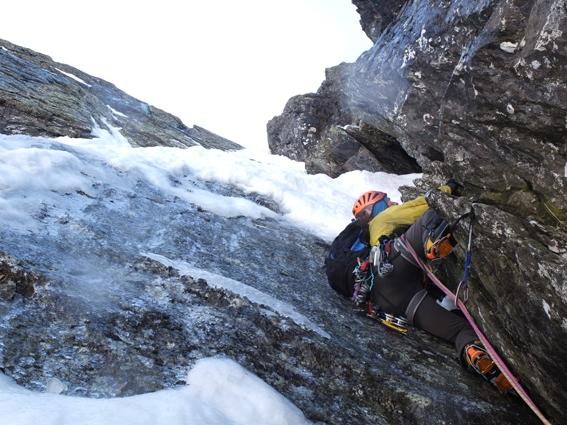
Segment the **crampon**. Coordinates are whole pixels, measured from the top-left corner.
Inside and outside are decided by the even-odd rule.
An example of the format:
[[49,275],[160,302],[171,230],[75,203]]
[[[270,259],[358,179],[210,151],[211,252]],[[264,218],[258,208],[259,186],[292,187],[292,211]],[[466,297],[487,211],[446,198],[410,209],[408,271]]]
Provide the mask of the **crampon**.
[[507,378],[504,376],[486,351],[481,345],[473,343],[464,347],[464,358],[469,368],[475,371],[486,379],[500,391],[503,393],[515,392]]

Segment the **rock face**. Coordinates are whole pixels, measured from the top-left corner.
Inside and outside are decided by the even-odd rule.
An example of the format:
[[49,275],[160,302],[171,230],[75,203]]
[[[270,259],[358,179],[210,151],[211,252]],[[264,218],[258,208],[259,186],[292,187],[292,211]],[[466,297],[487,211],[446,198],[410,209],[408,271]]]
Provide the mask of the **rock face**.
[[[430,205],[451,221],[474,206],[477,216],[474,231],[469,305],[474,316],[540,407],[558,423],[565,423],[566,411],[567,353],[562,343],[567,336],[567,229],[565,224],[567,216],[567,120],[567,10],[564,1],[542,0],[392,1],[352,1],[359,9],[363,29],[376,44],[353,64],[342,64],[328,71],[327,78],[317,93],[291,99],[282,114],[268,124],[271,151],[305,159],[309,171],[324,172],[332,176],[349,168],[351,161],[366,149],[366,164],[383,161],[372,152],[387,140],[398,145],[423,168],[423,189],[437,186],[452,176],[463,185],[460,198],[433,193],[429,198]],[[311,140],[304,134],[310,111],[294,105],[332,104],[334,113],[318,121]],[[363,134],[352,138],[349,153],[331,135],[338,126],[355,129]],[[464,254],[461,249],[446,269],[448,283],[461,281]],[[465,226],[459,226],[456,237],[466,247],[467,234]],[[380,141],[369,134],[380,134]]]
[[97,126],[104,129],[112,127],[121,129],[121,133],[134,146],[159,146],[188,147],[197,145],[224,150],[237,150],[243,148],[239,145],[199,127],[188,128],[178,118],[159,109],[133,98],[106,81],[93,77],[70,66],[52,61],[50,57],[16,45],[0,39],[0,134],[26,134],[36,136],[58,137],[63,136],[87,138],[93,137],[93,127]]
[[345,172],[356,170],[380,171],[398,174],[407,174],[421,172],[420,166],[401,147],[398,141],[378,129],[358,120],[349,110],[341,106],[348,101],[344,96],[341,86],[347,83],[346,78],[351,67],[347,64],[342,64],[335,68],[327,70],[327,79],[317,94],[297,96],[289,100],[282,115],[274,118],[267,124],[268,140],[271,151],[305,163],[307,171],[312,174],[323,173],[335,177]]
[[[519,400],[499,393],[478,377],[462,372],[452,346],[414,329],[405,336],[378,324],[330,289],[321,266],[330,246],[317,238],[276,219],[227,218],[214,215],[162,191],[134,175],[104,165],[106,172],[101,184],[99,173],[92,173],[89,193],[72,192],[61,194],[67,204],[81,207],[66,208],[61,200],[46,202],[35,216],[36,231],[20,231],[17,226],[0,226],[0,371],[31,389],[42,392],[53,377],[63,382],[66,395],[98,398],[128,396],[184,384],[188,370],[201,358],[214,356],[231,357],[266,381],[296,404],[312,422],[329,424],[427,424],[472,422],[482,424],[537,424],[537,420]],[[255,302],[190,274],[179,275],[174,261],[158,259],[156,255],[190,264],[215,276],[227,277],[247,286],[246,292],[258,291],[275,301]],[[229,186],[202,181],[189,173],[175,182],[226,196],[250,199],[279,211],[276,201]],[[47,155],[58,148],[79,161],[85,161],[86,154],[50,141],[49,146],[33,145]],[[296,314],[280,312],[282,302]]]
[[[501,394],[477,377],[462,372],[452,346],[415,329],[404,336],[372,321],[329,288],[321,266],[329,245],[315,237],[271,219],[223,218],[202,210],[112,167],[113,185],[93,184],[91,192],[65,194],[74,206],[89,198],[84,210],[62,210],[49,203],[37,215],[38,231],[22,233],[15,228],[0,227],[0,370],[28,388],[42,391],[52,376],[67,384],[67,394],[94,397],[128,396],[181,384],[195,360],[209,356],[228,356],[251,370],[295,403],[313,422],[331,424],[437,424],[441,423],[510,424],[535,424],[540,422],[519,399]],[[533,217],[528,221],[501,209],[496,199],[479,205],[470,301],[475,307],[474,313],[491,338],[498,335],[501,349],[540,406],[559,419],[564,412],[562,386],[564,357],[560,269],[565,259],[547,248],[553,238],[557,250],[563,249],[556,224]],[[170,147],[172,135],[185,146],[205,132],[183,138],[188,130],[173,131],[179,121],[163,112],[143,113],[143,104],[123,94],[112,104],[88,93],[90,89],[102,92],[112,86],[72,68],[59,68],[90,84],[91,88],[52,69],[47,57],[3,42],[0,56],[1,132],[90,138],[93,115],[98,126],[121,126],[133,146],[142,146],[148,133]],[[287,304],[306,319],[301,323],[280,313],[274,306],[256,303],[193,276],[180,276],[176,269],[145,255],[156,251],[168,258],[177,258],[221,276],[230,277]],[[379,137],[382,144],[398,144],[413,155],[411,140],[378,125],[384,118],[371,121],[354,102],[363,120],[342,123],[336,137]],[[431,203],[451,215],[468,209],[471,198],[487,192],[463,179],[463,197],[457,199],[432,193]],[[197,189],[253,200],[279,213],[278,202],[232,187],[194,179]],[[443,164],[427,162],[425,154],[415,156],[423,169],[443,170]],[[463,269],[458,260],[446,263],[446,273],[453,276]],[[43,105],[58,102],[78,107],[56,111]],[[442,157],[447,142],[439,142],[434,154]],[[521,268],[512,263],[514,249],[519,253]],[[46,61],[43,67],[37,66],[26,55]],[[55,142],[40,149],[64,149]],[[427,175],[435,182],[445,176],[440,173]],[[357,65],[361,74],[368,53]],[[458,237],[463,241],[465,229],[458,228]],[[130,123],[113,109],[139,123]],[[526,311],[538,314],[526,321]],[[366,1],[369,10],[382,11]],[[67,147],[65,152],[84,160]],[[314,117],[326,117],[315,108]]]

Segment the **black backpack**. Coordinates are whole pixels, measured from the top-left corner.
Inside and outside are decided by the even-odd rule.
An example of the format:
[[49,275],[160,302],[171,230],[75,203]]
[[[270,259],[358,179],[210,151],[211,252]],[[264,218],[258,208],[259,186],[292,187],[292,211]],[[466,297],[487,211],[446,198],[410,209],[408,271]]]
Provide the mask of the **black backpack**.
[[[362,261],[366,259],[370,253],[371,247],[369,241],[369,228],[368,223],[363,223],[357,220],[353,220],[334,240],[331,245],[330,251],[325,261],[325,268],[329,284],[335,291],[344,296],[348,297],[352,297],[354,291],[355,275],[352,273],[358,264],[358,258]],[[352,246],[359,240],[355,247]]]

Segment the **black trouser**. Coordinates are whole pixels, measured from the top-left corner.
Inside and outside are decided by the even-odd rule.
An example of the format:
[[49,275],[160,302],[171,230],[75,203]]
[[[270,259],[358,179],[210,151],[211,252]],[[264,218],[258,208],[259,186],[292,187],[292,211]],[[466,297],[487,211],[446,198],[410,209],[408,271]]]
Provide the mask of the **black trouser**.
[[[414,264],[406,253],[401,253],[394,249],[391,254],[393,268],[393,272],[384,278],[375,277],[372,293],[373,302],[378,305],[381,310],[396,316],[406,316],[406,311],[415,295],[424,289],[424,275],[422,269]],[[430,333],[455,344],[458,353],[460,354],[467,343],[478,340],[478,336],[466,319],[459,315],[451,312],[439,305],[432,296],[428,294],[422,300],[413,316],[413,325]],[[421,258],[425,260],[424,241],[437,216],[433,210],[428,210],[409,228],[405,235],[406,240]]]

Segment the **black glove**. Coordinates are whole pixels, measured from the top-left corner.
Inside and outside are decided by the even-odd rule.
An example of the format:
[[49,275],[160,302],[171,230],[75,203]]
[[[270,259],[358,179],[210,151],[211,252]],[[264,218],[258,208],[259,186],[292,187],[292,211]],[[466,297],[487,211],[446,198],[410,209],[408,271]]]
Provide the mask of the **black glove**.
[[452,194],[454,194],[456,191],[458,186],[463,186],[458,183],[457,183],[453,177],[451,177],[446,183],[445,185],[450,187],[451,189]]

